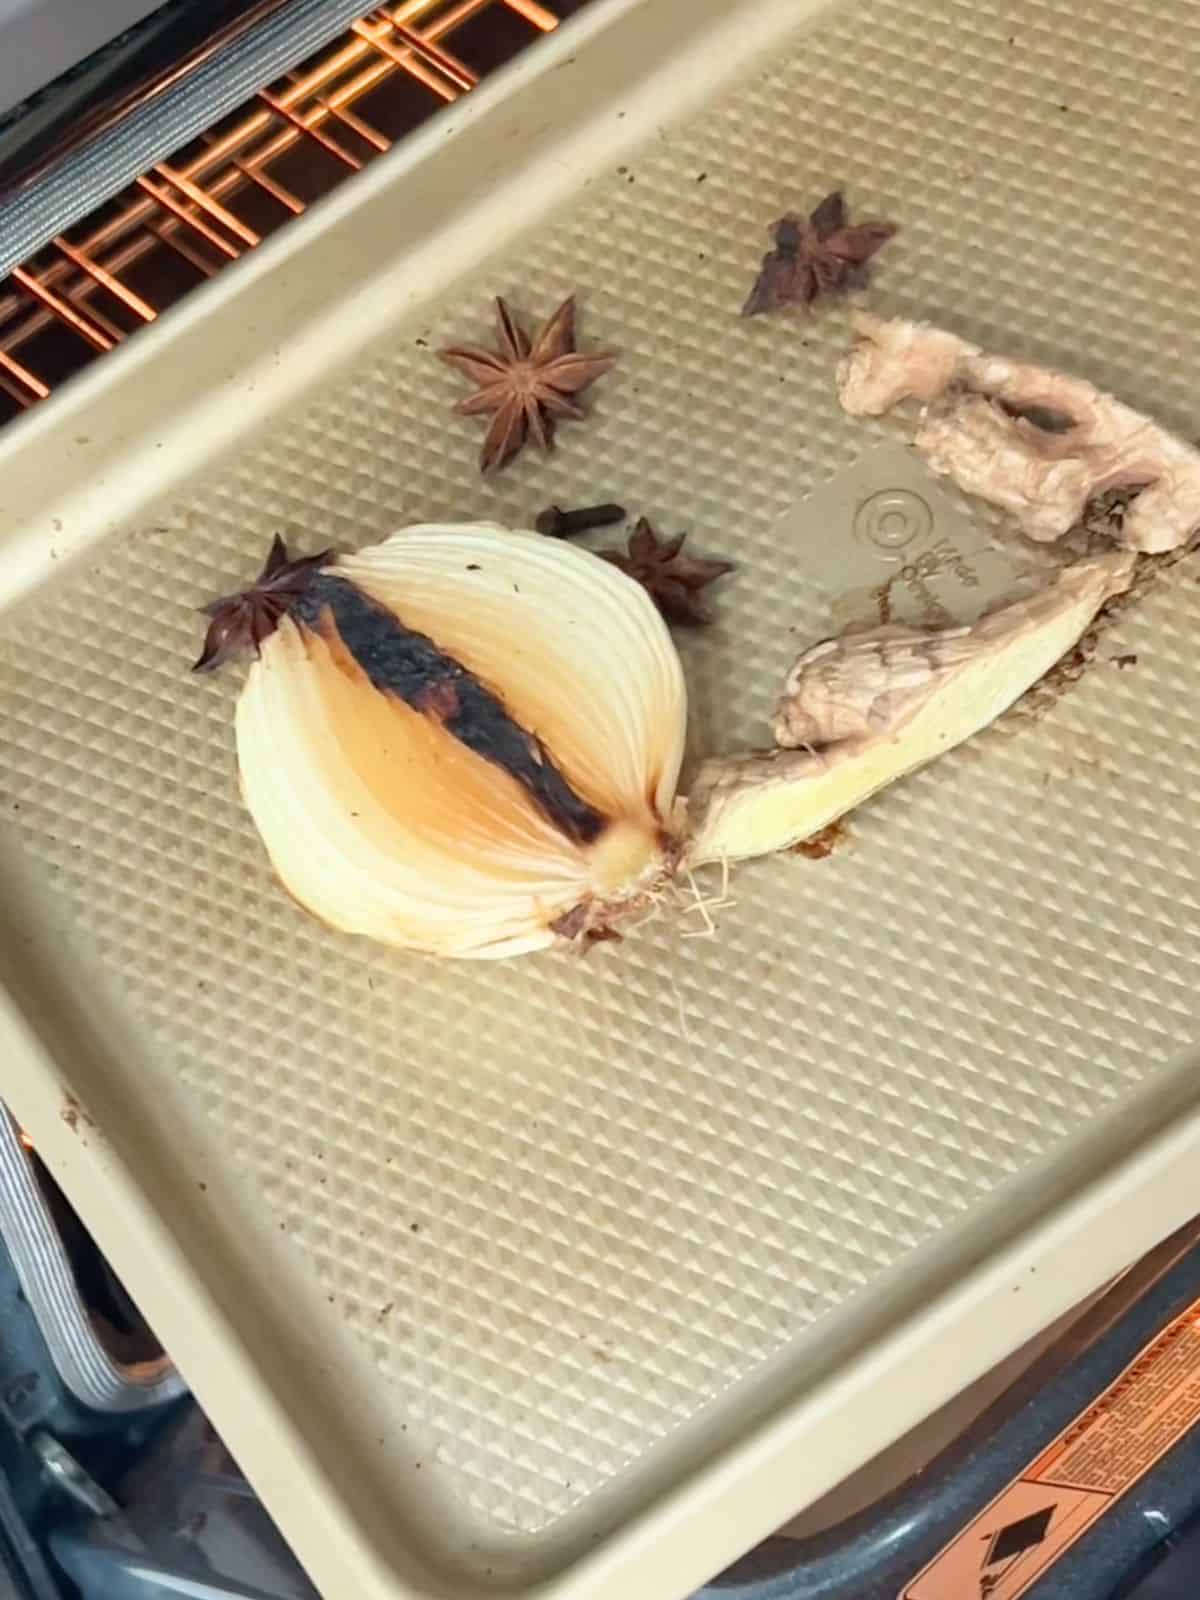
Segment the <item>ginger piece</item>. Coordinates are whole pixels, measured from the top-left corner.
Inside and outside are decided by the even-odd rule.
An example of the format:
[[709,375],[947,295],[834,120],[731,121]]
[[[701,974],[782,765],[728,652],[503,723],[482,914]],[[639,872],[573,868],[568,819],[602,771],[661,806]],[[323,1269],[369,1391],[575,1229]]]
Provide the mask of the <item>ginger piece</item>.
[[986,353],[945,331],[910,322],[860,315],[854,319],[856,342],[838,369],[841,404],[851,415],[879,415],[905,398],[919,398],[929,407],[914,441],[935,471],[952,478],[961,488],[1013,513],[1028,536],[1039,541],[1055,540],[1079,522],[1090,499],[1118,486],[1139,488],[1115,536],[1128,547],[1152,553],[1178,548],[1200,527],[1200,451],[1086,381],[1032,364]]
[[753,857],[784,849],[816,833],[884,787],[975,734],[1004,712],[1078,641],[1106,600],[1128,588],[1136,562],[1131,552],[1115,551],[1068,565],[1045,589],[987,614],[971,626],[929,630],[891,625],[820,643],[802,655],[787,678],[774,725],[780,749],[705,761],[689,798],[688,866]]
[[853,416],[879,416],[889,411],[903,399],[914,398],[927,402],[939,397],[957,380],[964,361],[981,353],[978,348],[948,331],[902,319],[885,319],[862,311],[851,318],[856,340],[839,365],[837,377],[841,405]]
[[951,477],[960,488],[1014,514],[1026,536],[1040,542],[1052,542],[1077,523],[1096,490],[1093,465],[1079,455],[1064,455],[1064,441],[1072,436],[1049,432],[1001,410],[993,401],[981,395],[967,393],[948,406],[929,406],[913,441],[935,473]]

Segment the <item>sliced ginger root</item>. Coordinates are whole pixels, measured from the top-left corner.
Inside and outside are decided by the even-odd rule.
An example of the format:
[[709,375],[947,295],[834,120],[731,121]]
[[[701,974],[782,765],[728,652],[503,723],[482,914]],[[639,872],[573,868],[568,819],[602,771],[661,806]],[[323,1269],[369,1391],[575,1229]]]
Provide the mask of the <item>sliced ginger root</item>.
[[1180,549],[1200,528],[1200,451],[1086,381],[984,351],[948,331],[918,323],[859,314],[854,319],[856,339],[837,372],[841,404],[852,416],[881,415],[908,398],[925,406],[914,442],[934,470],[1015,516],[1027,536],[1048,542],[1079,524],[1090,501],[1114,489],[1132,493],[1112,536],[1125,548],[1069,564],[1040,592],[996,609],[969,626],[933,630],[889,625],[828,640],[801,654],[788,677],[774,722],[775,749],[705,761],[689,797],[690,842],[684,864],[690,867],[769,854],[813,836],[885,786],[966,740],[1008,709],[1076,644],[1107,600],[1130,587],[1138,553]]
[[926,410],[914,442],[936,472],[951,477],[961,488],[1013,513],[1026,535],[1040,541],[1055,540],[1079,522],[1090,499],[1113,488],[1139,488],[1115,537],[1131,548],[1156,553],[1180,547],[1200,526],[1200,452],[1147,417],[1081,379],[1028,363],[988,353],[944,330],[904,320],[887,320],[863,313],[854,318],[856,342],[840,365],[838,379],[841,404],[852,415],[880,415],[907,397],[925,401]]
[[686,866],[754,857],[784,849],[816,833],[890,783],[968,739],[1005,711],[1079,640],[1105,601],[1129,587],[1136,559],[1129,551],[1115,551],[1068,565],[1045,589],[987,614],[971,626],[929,630],[890,625],[824,642],[803,653],[789,674],[774,722],[778,749],[705,761],[689,798],[690,839]]

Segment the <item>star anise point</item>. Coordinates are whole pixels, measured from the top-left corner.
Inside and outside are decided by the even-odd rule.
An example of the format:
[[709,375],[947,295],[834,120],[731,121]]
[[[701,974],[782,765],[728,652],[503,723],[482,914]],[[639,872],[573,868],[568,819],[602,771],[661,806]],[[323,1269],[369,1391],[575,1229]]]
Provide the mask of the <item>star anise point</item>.
[[502,297],[495,301],[500,350],[471,347],[450,347],[439,352],[440,358],[467,377],[477,387],[454,408],[459,414],[492,416],[480,453],[480,472],[489,476],[514,459],[530,440],[546,451],[553,448],[556,421],[565,418],[577,420],[585,414],[575,398],[612,367],[618,357],[608,352],[577,352],[575,296],[568,296],[532,339]]
[[639,519],[628,539],[626,551],[612,550],[597,552],[600,556],[643,586],[666,619],[679,624],[705,624],[713,620],[702,599],[702,591],[710,584],[735,570],[735,564],[724,560],[695,557],[685,552],[686,533],[661,540],[647,518]]
[[850,224],[844,197],[839,189],[824,197],[806,219],[789,212],[771,226],[774,248],[763,257],[761,270],[741,311],[747,317],[771,312],[796,303],[808,308],[822,295],[835,295],[866,286],[871,258],[898,230],[893,223],[871,219],[857,224]]
[[290,559],[284,540],[277,533],[257,578],[247,589],[212,600],[200,609],[210,618],[203,649],[192,670],[198,672],[212,671],[243,650],[251,648],[258,657],[262,645],[306,589],[317,571],[330,561],[334,551],[327,549],[312,556]]

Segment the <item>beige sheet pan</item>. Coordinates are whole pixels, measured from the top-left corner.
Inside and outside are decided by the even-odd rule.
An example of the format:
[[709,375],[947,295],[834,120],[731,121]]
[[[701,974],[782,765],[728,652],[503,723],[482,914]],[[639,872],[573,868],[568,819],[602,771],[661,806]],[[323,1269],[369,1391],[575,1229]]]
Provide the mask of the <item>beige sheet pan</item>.
[[[665,919],[593,958],[445,969],[325,934],[274,889],[236,795],[230,721],[238,674],[194,680],[199,604],[251,574],[275,530],[305,549],[366,542],[414,519],[488,515],[525,523],[541,505],[614,498],[740,563],[708,633],[684,640],[697,752],[754,742],[791,654],[827,629],[839,599],[801,505],[812,491],[904,433],[843,420],[831,389],[846,313],[747,323],[736,317],[774,218],[843,182],[855,208],[902,224],[881,260],[871,301],[1082,372],[1193,435],[1200,322],[1187,246],[1200,139],[1189,101],[1200,43],[1192,7],[887,0],[821,9],[775,0],[605,0],[0,440],[0,770],[4,1090],[327,1595],[681,1596],[1195,1211],[1199,592],[1185,560],[1126,614],[1070,694],[1034,705],[863,810],[829,860],[765,863],[741,872],[715,938],[683,940]],[[563,430],[560,451],[480,485],[473,426],[447,415],[460,389],[430,350],[488,332],[488,295],[503,291],[532,319],[576,290],[585,338],[622,351],[586,426]],[[1012,559],[1005,528],[956,503]]]

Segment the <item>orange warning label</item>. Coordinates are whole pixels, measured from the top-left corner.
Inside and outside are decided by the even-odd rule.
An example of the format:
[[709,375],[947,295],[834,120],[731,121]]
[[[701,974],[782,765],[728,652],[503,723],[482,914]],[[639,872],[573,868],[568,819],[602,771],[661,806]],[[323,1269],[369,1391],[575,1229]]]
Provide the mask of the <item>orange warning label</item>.
[[897,1600],[1017,1600],[1200,1420],[1200,1300],[1148,1345],[1113,1384],[902,1590]]

